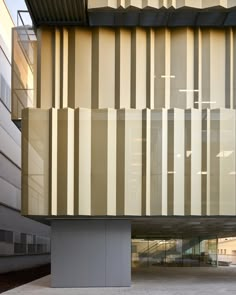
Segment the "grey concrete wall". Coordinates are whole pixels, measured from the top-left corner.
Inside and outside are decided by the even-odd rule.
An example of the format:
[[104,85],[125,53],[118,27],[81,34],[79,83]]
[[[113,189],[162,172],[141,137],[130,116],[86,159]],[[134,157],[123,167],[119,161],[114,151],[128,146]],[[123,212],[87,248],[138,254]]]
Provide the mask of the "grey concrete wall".
[[6,273],[11,271],[15,271],[25,269],[42,265],[49,263],[50,263],[50,255],[22,255],[18,256],[12,256],[0,257],[0,273]]
[[9,208],[0,205],[0,229],[8,230],[18,232],[30,234],[34,234],[36,235],[45,237],[50,238],[51,233],[51,229],[50,226],[48,226],[39,222],[37,222],[28,218],[21,216],[20,212],[18,212]]
[[130,286],[131,276],[131,229],[129,221],[124,220],[52,220],[52,243],[51,247],[52,257],[52,287],[87,287]]

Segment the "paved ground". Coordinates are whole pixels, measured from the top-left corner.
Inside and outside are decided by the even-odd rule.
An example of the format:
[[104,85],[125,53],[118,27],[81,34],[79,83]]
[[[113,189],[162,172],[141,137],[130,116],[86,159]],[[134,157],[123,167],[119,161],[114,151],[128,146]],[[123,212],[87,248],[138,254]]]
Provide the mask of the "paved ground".
[[127,295],[125,294],[146,295],[192,295],[192,294],[201,295],[236,294],[236,268],[232,267],[225,267],[213,268],[207,267],[203,268],[191,267],[155,267],[153,271],[147,270],[137,271],[133,272],[132,279],[132,287],[128,288],[85,288],[77,289],[73,288],[69,289],[62,289],[50,288],[50,275],[4,293],[6,295],[14,295],[12,294],[23,295],[72,295]]
[[46,264],[48,265],[45,265],[28,269],[17,271],[1,274],[0,275],[0,293],[22,285],[32,281],[50,274],[50,264]]

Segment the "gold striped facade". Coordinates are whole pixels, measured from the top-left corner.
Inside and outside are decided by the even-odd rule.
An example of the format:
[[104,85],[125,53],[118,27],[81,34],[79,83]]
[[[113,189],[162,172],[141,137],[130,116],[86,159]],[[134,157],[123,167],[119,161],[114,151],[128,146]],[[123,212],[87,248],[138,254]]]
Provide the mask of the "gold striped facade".
[[22,190],[23,202],[22,211],[24,215],[57,216],[133,216],[236,215],[236,210],[236,101],[235,78],[236,46],[235,29],[193,29],[189,28],[161,29],[64,28],[41,27],[37,33],[37,69],[34,108],[25,108],[22,113]]

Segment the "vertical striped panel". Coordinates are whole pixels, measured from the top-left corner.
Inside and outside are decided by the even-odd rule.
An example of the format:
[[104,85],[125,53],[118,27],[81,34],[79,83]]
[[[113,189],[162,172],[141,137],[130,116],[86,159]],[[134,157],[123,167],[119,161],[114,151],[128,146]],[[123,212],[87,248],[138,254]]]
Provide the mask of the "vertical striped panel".
[[195,109],[185,110],[185,215],[201,215],[202,201],[200,196],[202,195],[201,182],[201,173],[202,167],[201,163],[202,153],[202,149],[200,143],[202,138],[202,134],[201,113]]
[[23,196],[22,211],[27,215],[89,215],[99,216],[132,215],[136,216],[161,215],[234,215],[236,207],[235,201],[235,171],[236,165],[235,154],[236,142],[235,138],[236,128],[236,117],[235,110],[220,109],[210,110],[191,110],[172,109],[168,111],[164,109],[157,110],[107,109],[95,110],[79,108],[75,110],[71,109],[52,109],[48,110],[28,109],[23,110],[23,124],[22,137],[23,155],[22,180]]
[[146,57],[147,47],[147,41],[146,30],[139,28],[135,28],[132,32],[132,38],[131,53],[132,51],[131,60],[131,108],[141,109],[146,107],[146,86],[147,88],[146,79],[147,61]]
[[234,28],[232,28],[233,39],[232,43],[233,41],[233,47],[232,60],[233,76],[232,85],[233,83],[233,99],[232,108],[236,109],[236,90],[235,92],[236,86],[236,78],[235,80],[236,74],[235,70],[236,68],[236,29]]
[[150,144],[151,148],[150,155],[150,168],[151,172],[150,187],[150,215],[167,215],[167,110],[161,109],[163,110],[151,110],[151,133]]
[[38,72],[37,77],[37,107],[42,108],[51,108],[53,105],[53,95],[56,91],[53,91],[53,69],[54,55],[52,43],[53,38],[53,30],[46,28],[41,28],[37,30],[38,45],[37,56],[38,54],[37,63]]
[[146,107],[151,109],[154,108],[154,81],[155,71],[154,66],[155,62],[155,33],[153,29],[149,29],[148,31],[147,29],[147,54],[146,83]]
[[122,110],[118,111],[117,152],[117,171],[118,175],[117,182],[117,215],[141,215],[142,207],[142,134],[142,110],[129,110]]
[[144,110],[143,109],[142,128],[142,215],[150,215],[150,198],[151,170],[151,166],[150,168],[151,162],[150,163],[151,157],[151,111],[148,109]]
[[59,109],[58,112],[58,140],[57,169],[57,181],[58,201],[57,203],[58,207],[58,215],[70,215],[74,214],[74,110],[70,109]]
[[155,30],[155,38],[154,61],[154,108],[169,108],[170,104],[170,83],[171,77],[174,73],[171,73],[170,64],[170,31],[167,29],[161,29],[159,30]]
[[117,144],[116,142],[117,138],[116,134],[117,128],[117,111],[113,109],[108,109],[107,114],[107,119],[108,123],[107,130],[107,215],[116,215],[116,192],[117,188],[116,183],[116,174],[117,172],[116,167],[117,163],[116,162],[117,158],[116,160],[117,151],[116,153]]
[[75,108],[79,107],[86,108],[91,108],[92,82],[92,34],[91,30],[80,28],[76,28],[74,29],[70,29],[69,34],[69,74],[68,78],[69,88],[69,106]]
[[170,88],[171,86],[170,99],[170,108],[179,108],[183,109],[193,107],[193,100],[194,74],[193,64],[194,58],[194,36],[192,30],[185,28],[171,30],[171,74],[175,76],[171,81]]
[[171,109],[168,113],[168,215],[184,215],[184,176],[185,172],[184,165],[184,157],[185,159],[184,150],[184,138],[185,134],[184,129],[184,110],[176,109]]
[[58,201],[57,194],[58,193],[57,188],[57,163],[58,143],[58,113],[57,109],[51,109],[50,112],[50,165],[50,190],[51,210],[51,214],[53,215],[57,215],[57,205]]
[[91,164],[91,201],[91,215],[114,215],[116,211],[116,206],[115,202],[116,198],[116,154],[115,150],[116,142],[116,111],[104,109],[105,110],[92,110],[92,121]]
[[98,63],[99,61],[98,70],[99,70],[98,75],[99,83],[98,87],[99,95],[98,100],[99,98],[99,108],[115,108],[115,30],[99,29],[99,46],[98,50],[99,58]]
[[60,84],[61,88],[60,90],[61,98],[60,96],[61,104],[60,102],[61,108],[65,108],[68,107],[68,62],[68,29],[66,28],[62,28],[61,35],[60,44],[61,42],[61,65],[60,80]]
[[210,125],[210,180],[210,215],[218,215],[219,213],[219,200],[220,196],[219,193],[220,171],[220,158],[216,156],[220,153],[220,141],[219,143],[220,135],[220,114],[219,109],[215,109],[217,110],[211,110],[210,115],[211,124]]
[[117,215],[125,215],[125,184],[126,180],[125,167],[125,137],[126,115],[126,110],[124,109],[120,109],[122,110],[117,110],[117,163],[116,184],[116,193],[117,191],[116,203]]
[[183,109],[190,108],[209,108],[213,109],[221,107],[235,108],[234,78],[235,58],[235,30],[177,28],[179,29],[150,29],[138,28],[134,29],[124,28],[117,29],[105,28],[88,29],[82,28],[58,29],[42,28],[37,31],[39,37],[37,91],[37,106],[44,108],[58,107],[113,108],[135,108],[140,109],[147,108],[174,107]]
[[[49,111],[45,110],[38,111],[37,109],[26,109],[23,113],[24,117],[23,130],[23,160],[26,160],[22,168],[23,186],[23,194],[26,198],[23,202],[23,212],[26,211],[30,215],[50,215],[49,208]],[[25,119],[27,120],[27,125],[26,123]]]
[[91,215],[91,109],[84,109],[80,108],[75,110],[75,164],[75,183],[74,181],[75,189],[75,215]]
[[115,106],[117,109],[124,108],[131,108],[131,82],[130,84],[131,78],[131,34],[130,30],[120,28],[122,29],[116,30],[116,40],[115,71],[115,75],[116,79],[115,84]]
[[219,164],[220,169],[219,174],[219,215],[234,215],[235,213],[236,198],[235,181],[235,137],[236,133],[235,126],[235,110],[220,109],[220,125],[219,146],[219,154],[215,157],[217,157],[220,163]]
[[53,72],[53,107],[58,108],[60,107],[60,88],[61,66],[60,58],[61,54],[61,36],[60,31],[59,29],[55,29],[54,34],[53,45],[53,49],[54,55],[53,53],[54,58],[53,65],[54,65]]

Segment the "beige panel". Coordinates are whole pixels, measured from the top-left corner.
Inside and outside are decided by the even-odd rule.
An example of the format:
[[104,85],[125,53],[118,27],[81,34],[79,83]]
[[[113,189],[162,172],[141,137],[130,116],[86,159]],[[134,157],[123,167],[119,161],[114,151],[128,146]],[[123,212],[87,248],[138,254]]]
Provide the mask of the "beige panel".
[[236,74],[236,70],[235,72],[236,66],[236,49],[235,51],[236,47],[236,29],[234,28],[232,29],[233,33],[233,50],[232,59],[233,75],[233,82],[232,80],[233,88],[233,99],[232,108],[236,109],[236,78],[235,80]]
[[202,90],[201,92],[202,86],[202,31],[200,28],[194,31],[194,89],[199,91],[193,93],[194,99],[194,103],[193,108],[200,109],[202,108],[202,103],[201,105],[202,97]]
[[98,65],[93,66],[93,70],[98,70],[97,72],[98,78],[97,76],[98,82],[98,104],[97,102],[99,108],[115,108],[115,31],[108,29],[103,29],[99,28],[97,34],[98,32],[98,61],[97,59]]
[[147,56],[146,83],[147,81],[146,89],[147,93],[146,94],[146,106],[151,109],[154,108],[154,90],[155,62],[155,33],[153,29],[148,29],[147,32]]
[[220,166],[219,177],[220,177],[219,184],[219,215],[235,215],[235,201],[236,196],[235,183],[235,136],[236,132],[235,127],[235,110],[220,109],[220,127],[219,148],[219,152],[217,156],[220,162]]
[[144,110],[143,109],[142,128],[142,215],[150,215],[150,195],[151,173],[151,140],[151,111],[148,109]]
[[84,109],[80,108],[75,110],[75,184],[75,215],[91,215],[91,109]]
[[60,107],[60,89],[61,85],[60,81],[61,73],[61,64],[60,60],[61,50],[61,40],[60,31],[59,29],[55,29],[54,33],[53,48],[54,56],[54,60],[53,83],[54,81],[53,90],[53,107],[58,108]]
[[62,28],[61,35],[61,73],[60,77],[61,95],[61,108],[65,108],[68,107],[68,32],[67,28]]
[[199,101],[200,107],[204,109],[212,107],[213,106],[209,103],[205,103],[211,101],[210,84],[211,65],[210,62],[211,61],[210,56],[210,30],[206,29],[203,29],[201,33],[201,62],[202,62],[201,67],[199,70],[201,69],[201,74],[199,73],[201,81],[198,83],[201,83],[200,94],[201,101],[200,99]]
[[[27,159],[23,165],[22,175],[23,185],[22,184],[23,191],[22,191],[24,198],[22,212],[26,210],[29,215],[49,215],[49,111],[45,110],[40,112],[36,109],[25,109],[23,112],[23,138],[23,160]],[[28,121],[28,124],[25,122]]]
[[116,149],[117,145],[116,141],[117,121],[117,114],[116,110],[110,109],[109,108],[107,112],[108,127],[107,125],[108,130],[107,131],[108,135],[107,140],[108,138],[107,145],[107,215],[116,215],[116,189],[117,191],[116,182],[116,153],[117,155]]
[[168,111],[168,173],[168,215],[184,215],[184,176],[185,172],[184,161],[185,160],[184,139],[185,134],[184,129],[184,110],[176,109],[172,109]]
[[37,96],[38,100],[36,105],[41,108],[51,108],[53,100],[53,70],[54,56],[52,43],[53,41],[53,31],[47,28],[37,29],[38,48],[37,52],[38,56],[37,63],[38,67],[37,84]]
[[211,110],[211,135],[210,142],[211,146],[210,151],[210,172],[211,176],[210,183],[210,215],[235,215],[235,111],[223,109]]
[[201,197],[202,209],[202,215],[209,215],[210,213],[210,160],[210,110],[205,108],[202,112],[202,136],[201,140],[202,144],[202,154],[201,165],[201,169],[199,172],[201,175],[201,187],[202,193]]
[[201,215],[202,204],[201,199],[202,192],[201,185],[201,175],[202,164],[201,166],[202,151],[200,143],[202,139],[202,128],[201,113],[197,110],[192,109],[185,111],[185,215]]
[[116,135],[116,110],[106,110],[92,110],[92,136],[91,165],[92,169],[91,182],[91,215],[114,215],[116,211],[116,202],[115,204],[116,196],[116,154],[115,149],[116,143],[115,139]]
[[226,38],[224,30],[211,30],[211,43],[210,60],[211,64],[210,85],[211,89],[210,90],[210,99],[212,102],[214,108],[218,108],[225,107],[225,74],[226,76],[225,65],[226,54],[225,47],[225,38]]
[[135,28],[132,32],[132,38],[131,53],[132,51],[131,60],[131,107],[134,108],[141,109],[146,107],[146,96],[147,92],[146,89],[147,85],[146,81],[147,61],[146,57],[147,51],[147,41],[146,30],[139,28]]
[[115,101],[116,99],[115,107],[119,109],[120,108],[131,108],[131,31],[127,29],[122,29],[122,28],[116,31],[116,38],[115,69],[116,80],[115,85]]
[[69,86],[69,103],[71,107],[91,108],[91,98],[92,60],[92,31],[87,29],[79,28],[74,28],[69,30],[69,66],[70,68],[68,80]]
[[169,108],[170,104],[170,81],[173,77],[170,67],[170,31],[167,29],[159,29],[155,31],[155,48],[154,71],[154,108],[160,108],[162,107]]
[[57,192],[57,163],[58,143],[58,118],[57,109],[51,109],[50,112],[50,147],[49,145],[50,151],[50,184],[49,188],[50,188],[51,214],[53,215],[57,215],[57,197],[58,199]]
[[151,149],[150,153],[151,157],[150,162],[151,175],[150,184],[150,211],[151,215],[167,215],[167,110],[164,109],[160,110],[151,110],[151,129],[150,142]]
[[[115,108],[115,34],[114,30],[100,28],[93,30],[92,49],[92,108],[109,108],[107,107]],[[103,61],[106,60],[106,62]]]
[[118,215],[124,215],[125,213],[125,184],[126,180],[125,169],[125,137],[126,115],[126,110],[124,109],[120,109],[122,110],[117,110],[117,163],[116,184],[116,188],[117,192],[116,205],[117,212],[115,213]]
[[193,67],[194,47],[194,35],[193,30],[186,28],[179,29],[175,29],[171,31],[171,73],[176,77],[171,80],[170,106],[172,108],[177,107],[183,109],[193,107],[194,83],[194,71]]
[[202,89],[200,89],[202,98],[202,108],[212,108],[225,107],[225,94],[226,90],[225,85],[225,76],[226,70],[225,66],[226,52],[226,47],[225,43],[226,35],[224,30],[215,30],[206,29],[202,31]]
[[234,41],[233,30],[234,29],[230,28],[229,29],[225,31],[226,42],[225,49],[225,107],[228,108],[233,108],[233,99],[234,93],[233,84],[234,70],[233,65],[234,67]]
[[117,215],[141,215],[142,209],[142,110],[130,110],[129,109],[116,111],[118,112],[117,133]]
[[58,112],[58,143],[57,166],[57,181],[58,203],[57,201],[58,209],[58,215],[70,215],[74,214],[74,110],[70,109],[59,109]]
[[216,109],[217,110],[212,110],[210,114],[210,121],[211,119],[210,126],[210,172],[210,206],[209,210],[210,215],[219,215],[219,197],[220,199],[219,193],[220,171],[220,158],[216,156],[219,154],[220,150],[220,144],[219,140],[220,136],[220,111]]

